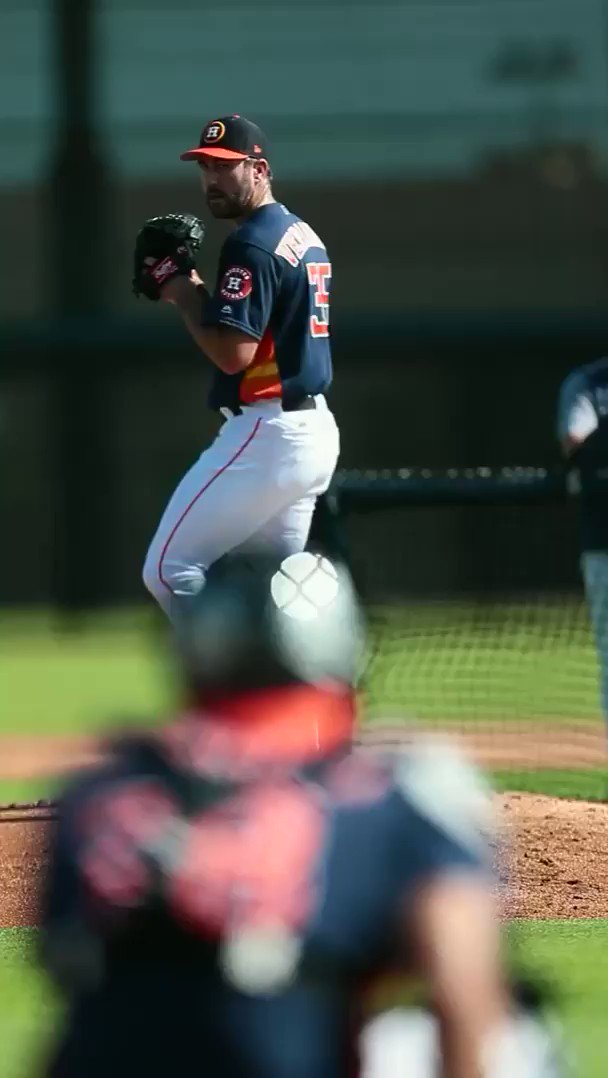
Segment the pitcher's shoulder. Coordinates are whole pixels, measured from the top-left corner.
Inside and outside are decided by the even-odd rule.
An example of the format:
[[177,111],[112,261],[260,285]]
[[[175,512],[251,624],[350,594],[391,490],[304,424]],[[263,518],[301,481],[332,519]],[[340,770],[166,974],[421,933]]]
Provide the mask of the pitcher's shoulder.
[[224,247],[248,245],[257,247],[272,253],[281,239],[291,226],[299,219],[280,203],[271,203],[262,207],[239,224],[227,238]]

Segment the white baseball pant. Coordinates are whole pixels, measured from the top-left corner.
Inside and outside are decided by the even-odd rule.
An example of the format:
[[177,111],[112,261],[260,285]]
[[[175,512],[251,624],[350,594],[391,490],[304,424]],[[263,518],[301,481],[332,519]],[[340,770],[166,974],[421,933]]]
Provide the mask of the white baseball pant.
[[305,549],[317,495],[327,491],[339,456],[339,431],[323,395],[316,398],[316,409],[284,412],[279,401],[266,401],[243,407],[242,414],[227,419],[210,447],[206,449],[182,479],[168,503],[147,554],[143,571],[144,584],[168,614],[172,604],[172,596],[195,594],[204,582],[206,569],[225,554],[249,543],[268,544],[285,556]]
[[587,551],[582,554],[581,565],[586,597],[595,639],[599,668],[601,705],[604,718],[608,724],[608,551]]

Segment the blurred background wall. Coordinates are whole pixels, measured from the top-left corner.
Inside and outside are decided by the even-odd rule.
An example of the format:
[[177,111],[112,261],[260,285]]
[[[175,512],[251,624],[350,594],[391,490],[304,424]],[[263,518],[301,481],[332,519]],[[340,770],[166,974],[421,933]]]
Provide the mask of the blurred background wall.
[[[343,467],[558,465],[552,422],[557,388],[568,368],[603,353],[608,329],[608,2],[602,0],[406,0],[371,4],[344,0],[265,0],[226,4],[149,0],[4,0],[0,9],[0,215],[4,248],[0,312],[0,481],[2,488],[0,602],[81,604],[141,600],[140,567],[149,537],[178,476],[211,437],[217,421],[205,411],[206,364],[170,311],[131,297],[130,264],[134,235],[146,216],[181,209],[202,210],[196,168],[179,162],[179,151],[196,141],[204,120],[237,110],[265,127],[272,142],[277,195],[325,237],[334,262],[333,333],[336,375],[332,401],[343,431]],[[506,528],[497,513],[452,509],[362,523],[359,545],[387,566],[382,588],[485,587],[491,565],[504,565],[507,586],[563,587],[576,579],[574,526],[567,508],[550,520],[539,511],[512,513]],[[203,273],[212,278],[224,226],[214,223],[200,261]]]

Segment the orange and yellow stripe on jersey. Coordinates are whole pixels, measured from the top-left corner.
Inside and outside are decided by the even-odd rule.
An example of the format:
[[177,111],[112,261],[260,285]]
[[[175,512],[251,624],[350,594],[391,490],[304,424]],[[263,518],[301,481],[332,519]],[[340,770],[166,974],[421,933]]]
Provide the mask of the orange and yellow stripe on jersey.
[[240,401],[244,404],[249,404],[261,400],[280,398],[282,394],[282,387],[276,357],[274,341],[271,333],[268,329],[260,341],[253,361],[245,371],[240,386]]

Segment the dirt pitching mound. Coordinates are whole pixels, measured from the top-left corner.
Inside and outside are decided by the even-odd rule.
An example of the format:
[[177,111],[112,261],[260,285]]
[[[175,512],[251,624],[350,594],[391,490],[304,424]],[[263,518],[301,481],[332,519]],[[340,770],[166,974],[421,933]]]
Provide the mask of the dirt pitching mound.
[[534,918],[561,918],[608,917],[608,805],[558,799],[521,793],[503,794],[499,799],[505,824],[505,835],[510,845],[510,854],[506,868],[504,907],[507,916]]
[[0,813],[0,877],[2,884],[0,895],[0,928],[37,925],[39,918],[40,892],[49,858],[52,835],[50,830],[53,825],[46,812],[31,811],[14,813]]
[[[501,869],[501,891],[504,914],[509,917],[552,918],[608,917],[608,805],[568,801],[526,794],[502,794],[497,798],[509,855]],[[53,823],[44,812],[0,814],[0,877],[3,883],[0,898],[0,927],[35,925],[38,921],[40,888],[48,861]]]

